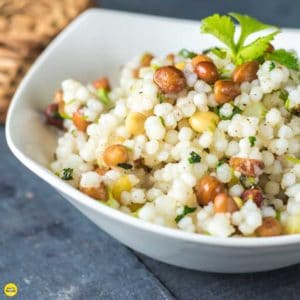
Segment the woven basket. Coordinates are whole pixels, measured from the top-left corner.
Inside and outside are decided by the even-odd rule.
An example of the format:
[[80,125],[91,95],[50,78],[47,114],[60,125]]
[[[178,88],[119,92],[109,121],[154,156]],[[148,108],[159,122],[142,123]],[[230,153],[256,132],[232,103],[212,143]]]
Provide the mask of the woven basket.
[[6,113],[11,99],[18,85],[31,65],[51,40],[71,21],[82,12],[93,5],[93,0],[0,0],[0,123],[5,122]]

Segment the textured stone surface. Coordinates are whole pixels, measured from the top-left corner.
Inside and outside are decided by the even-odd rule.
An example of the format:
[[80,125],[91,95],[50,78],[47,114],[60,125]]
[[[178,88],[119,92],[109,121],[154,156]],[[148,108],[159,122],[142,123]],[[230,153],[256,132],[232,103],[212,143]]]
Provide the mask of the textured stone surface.
[[[12,281],[18,284],[20,291],[18,299],[60,300],[69,299],[202,299],[210,300],[223,299],[299,299],[300,287],[300,265],[276,271],[257,274],[235,275],[211,274],[186,270],[167,265],[133,252],[105,234],[83,216],[51,188],[22,166],[9,151],[4,139],[4,128],[0,126],[0,289],[5,282]],[[227,0],[220,1],[206,0],[199,1],[193,0],[153,0],[149,1],[135,0],[101,0],[103,7],[113,8],[148,13],[198,19],[214,12],[236,11],[255,15],[265,21],[285,26],[293,26],[300,27],[299,15],[300,1],[272,0],[257,1]],[[4,298],[0,290],[0,298]]]

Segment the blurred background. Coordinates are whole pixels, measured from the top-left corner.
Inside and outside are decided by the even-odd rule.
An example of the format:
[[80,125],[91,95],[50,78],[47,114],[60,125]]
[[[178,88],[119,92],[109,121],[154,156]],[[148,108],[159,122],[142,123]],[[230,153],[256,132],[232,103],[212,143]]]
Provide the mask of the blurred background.
[[147,1],[143,0],[99,0],[96,2],[101,3],[102,7],[107,8],[123,10],[142,13],[192,19],[198,20],[213,13],[225,13],[234,11],[235,12],[249,14],[267,23],[275,24],[287,27],[300,27],[300,19],[299,15],[300,9],[300,0],[217,0],[151,0]]

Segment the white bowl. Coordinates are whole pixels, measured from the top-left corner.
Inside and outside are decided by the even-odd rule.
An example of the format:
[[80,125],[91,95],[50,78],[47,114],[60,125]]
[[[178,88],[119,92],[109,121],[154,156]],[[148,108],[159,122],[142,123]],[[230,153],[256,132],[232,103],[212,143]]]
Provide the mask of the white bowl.
[[[33,66],[23,81],[15,95],[8,114],[6,133],[8,144],[15,156],[27,167],[52,186],[92,221],[109,234],[129,247],[158,260],[182,267],[205,271],[232,273],[237,272],[249,272],[275,269],[300,262],[300,235],[295,235],[266,238],[219,238],[185,232],[147,223],[106,206],[92,199],[65,183],[46,168],[53,157],[56,141],[56,132],[43,124],[42,112],[50,100],[63,79],[71,77],[86,82],[105,74],[116,80],[120,66],[129,59],[146,51],[150,51],[157,54],[177,51],[182,48],[197,50],[215,45],[215,39],[199,34],[199,22],[131,14],[105,10],[92,9],[80,16],[50,45]],[[300,53],[300,30],[285,30],[275,41],[276,46],[295,49]]]

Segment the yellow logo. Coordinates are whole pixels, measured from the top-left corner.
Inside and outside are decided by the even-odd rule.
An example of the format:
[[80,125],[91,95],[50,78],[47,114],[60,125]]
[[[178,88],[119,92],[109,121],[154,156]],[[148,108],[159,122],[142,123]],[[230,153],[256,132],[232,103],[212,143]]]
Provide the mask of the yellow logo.
[[3,290],[4,294],[8,297],[12,297],[16,296],[18,292],[18,288],[16,284],[10,282],[5,285]]

